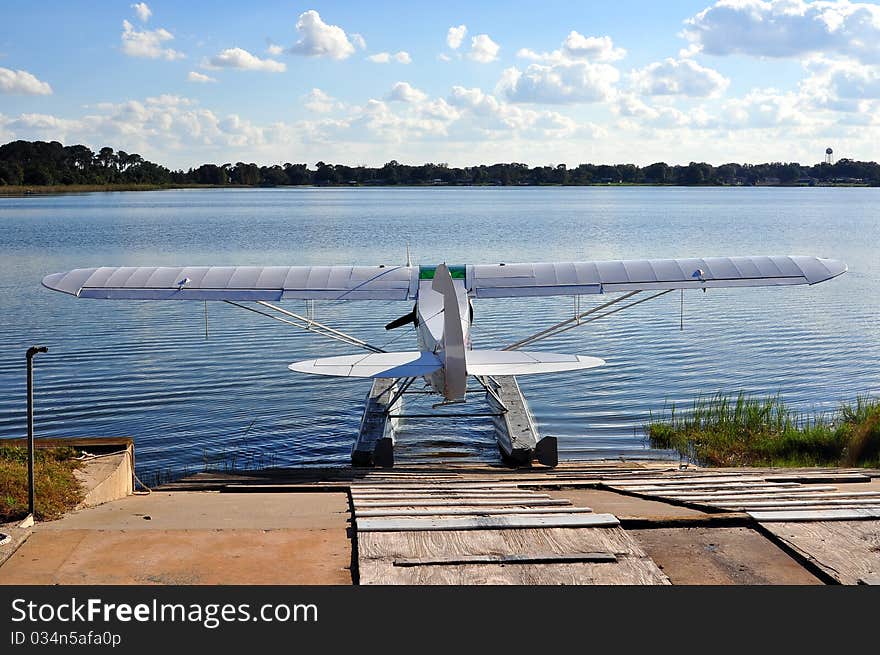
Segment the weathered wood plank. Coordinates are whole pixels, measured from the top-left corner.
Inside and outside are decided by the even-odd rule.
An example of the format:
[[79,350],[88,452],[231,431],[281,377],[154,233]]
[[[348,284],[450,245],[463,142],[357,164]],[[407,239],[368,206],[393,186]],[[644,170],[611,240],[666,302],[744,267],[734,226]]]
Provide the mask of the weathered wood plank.
[[859,521],[838,521],[828,522],[791,523],[787,522],[769,523],[763,526],[777,538],[799,553],[813,562],[842,584],[858,584],[860,580],[880,577],[880,521],[875,520]]
[[688,496],[657,495],[657,498],[666,498],[691,502],[701,502],[720,503],[741,501],[746,502],[758,502],[770,500],[809,500],[822,499],[826,500],[843,499],[863,500],[869,502],[880,500],[880,493],[868,492],[789,492],[789,493],[742,495],[737,494],[713,496],[698,495]]
[[[369,532],[358,535],[360,582],[366,584],[669,584],[668,579],[630,536],[620,527],[602,528],[557,528],[510,530],[436,531],[404,532]],[[561,554],[583,552],[608,552],[616,555],[618,563],[558,563],[542,565],[521,564],[505,565],[496,564],[451,566],[394,567],[394,560],[402,558],[445,558],[488,555]]]
[[423,492],[411,492],[367,494],[352,492],[353,499],[366,501],[375,500],[418,498],[540,498],[548,498],[547,494],[525,490],[520,492],[514,491],[451,491]]
[[587,552],[585,553],[552,553],[523,555],[519,554],[507,555],[474,555],[444,558],[402,558],[393,560],[393,565],[399,567],[443,565],[490,564],[537,564],[587,562],[617,562],[618,558],[614,553],[606,552]]
[[423,507],[457,507],[468,506],[475,507],[548,506],[571,505],[570,501],[563,499],[526,499],[500,500],[476,500],[469,499],[465,500],[421,500],[416,503],[412,501],[358,502],[357,506],[362,508],[407,507],[416,504]]
[[529,516],[523,515],[444,518],[427,517],[423,518],[376,518],[356,519],[356,526],[359,534],[363,532],[437,531],[478,530],[500,530],[534,528],[577,527],[607,527],[620,525],[618,519],[610,514],[578,514],[553,516],[539,515]]
[[[655,493],[662,496],[679,498],[694,497],[751,496],[789,494],[824,493],[835,492],[838,488],[830,485],[824,486],[818,486],[767,487],[751,488],[753,487],[715,489],[711,490],[677,490],[667,491],[659,488]],[[857,493],[875,493],[873,492],[853,492]]]
[[766,507],[786,507],[795,508],[812,505],[820,504],[828,506],[843,505],[851,506],[854,505],[869,507],[880,505],[879,501],[856,501],[852,499],[822,499],[821,503],[814,500],[771,500],[762,501],[728,502],[717,502],[713,501],[710,505],[720,508],[742,508],[744,507],[758,509]]
[[673,485],[686,486],[691,483],[696,484],[747,482],[765,482],[764,478],[756,476],[744,475],[735,475],[731,476],[695,476],[691,478],[676,478],[672,477],[629,479],[624,481],[619,481],[615,480],[612,484],[617,487],[628,488],[635,486],[668,486]]
[[362,510],[355,508],[355,517],[421,516],[490,515],[523,514],[558,514],[581,513],[591,513],[593,509],[586,507],[576,507],[572,506],[560,507],[539,507],[517,508],[513,507],[493,508],[468,508],[454,507],[427,509],[416,505],[406,508],[373,510],[375,509]]
[[764,478],[769,481],[792,482],[842,483],[865,482],[871,482],[871,477],[862,473],[830,473],[822,472],[818,473],[813,472],[809,473],[785,474],[768,475]]
[[747,512],[750,516],[761,523],[768,522],[833,521],[849,521],[865,519],[880,519],[880,508],[840,508],[838,509],[812,510],[799,510],[795,509],[771,511],[756,510]]

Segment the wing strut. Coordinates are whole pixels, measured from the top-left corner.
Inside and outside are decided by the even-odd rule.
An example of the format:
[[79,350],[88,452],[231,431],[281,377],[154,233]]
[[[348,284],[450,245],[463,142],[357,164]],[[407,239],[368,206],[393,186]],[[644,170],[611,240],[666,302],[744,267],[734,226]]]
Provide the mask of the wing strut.
[[386,351],[357,338],[318,322],[264,301],[257,301],[257,303],[296,320],[290,320],[229,300],[223,302],[305,330],[322,336],[330,338],[376,353],[382,353]]
[[554,336],[571,329],[611,315],[672,292],[675,289],[667,289],[649,296],[584,320],[584,318],[628,299],[641,292],[633,291],[613,300],[551,326],[541,331],[503,348],[502,350],[516,350],[525,345],[529,345],[541,340]]

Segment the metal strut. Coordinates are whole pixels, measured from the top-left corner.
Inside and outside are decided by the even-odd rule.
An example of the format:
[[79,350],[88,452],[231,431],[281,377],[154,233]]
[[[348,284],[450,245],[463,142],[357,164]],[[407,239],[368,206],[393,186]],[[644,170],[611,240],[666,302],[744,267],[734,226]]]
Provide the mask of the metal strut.
[[299,323],[229,300],[224,300],[223,302],[246,310],[314,333],[319,335],[337,340],[376,353],[381,353],[386,351],[357,338],[310,319],[263,301],[256,301],[257,303],[296,319]]
[[502,350],[513,350],[546,338],[554,336],[571,329],[611,315],[672,292],[675,289],[668,289],[601,314],[584,321],[579,320],[584,317],[621,302],[641,292],[634,291],[614,300],[587,311],[575,317],[565,320],[506,347]]

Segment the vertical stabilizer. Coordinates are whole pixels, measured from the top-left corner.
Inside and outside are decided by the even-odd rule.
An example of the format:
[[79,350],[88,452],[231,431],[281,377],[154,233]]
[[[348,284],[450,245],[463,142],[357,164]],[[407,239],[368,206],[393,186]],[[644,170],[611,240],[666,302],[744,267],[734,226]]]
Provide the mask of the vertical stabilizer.
[[431,289],[443,295],[444,328],[443,333],[443,354],[446,383],[444,393],[446,400],[464,400],[466,392],[467,381],[464,334],[458,301],[452,277],[448,268],[445,264],[441,264],[436,267]]

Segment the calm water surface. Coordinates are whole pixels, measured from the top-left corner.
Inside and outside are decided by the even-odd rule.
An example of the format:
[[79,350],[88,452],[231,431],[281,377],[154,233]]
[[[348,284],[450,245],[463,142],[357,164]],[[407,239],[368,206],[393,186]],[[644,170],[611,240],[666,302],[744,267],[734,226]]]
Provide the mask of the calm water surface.
[[[790,404],[808,411],[825,411],[859,394],[880,392],[880,256],[880,189],[660,188],[431,188],[427,189],[321,189],[187,190],[0,199],[0,437],[24,436],[24,352],[31,343],[48,344],[51,352],[38,358],[38,436],[130,435],[136,439],[139,474],[191,471],[236,459],[236,465],[310,465],[346,463],[369,382],[309,377],[290,373],[285,365],[298,359],[349,353],[352,349],[227,305],[209,304],[209,339],[205,340],[204,307],[199,303],[79,300],[41,288],[39,279],[49,272],[102,265],[267,265],[404,263],[407,243],[417,263],[466,263],[756,254],[812,254],[843,259],[851,269],[844,277],[813,287],[686,292],[684,331],[679,330],[679,296],[672,294],[541,343],[540,349],[594,355],[608,360],[605,367],[589,371],[519,379],[543,433],[558,436],[563,458],[673,456],[648,449],[640,429],[649,414],[672,402],[689,405],[696,395],[720,392],[782,393]],[[573,314],[572,299],[477,300],[474,347],[497,348]],[[483,418],[466,422],[410,421],[397,448],[400,460],[461,457],[496,458],[496,446]],[[392,349],[413,349],[415,335],[409,328],[387,333],[382,325],[411,309],[406,302],[323,302],[315,305],[315,318]],[[410,401],[410,411],[424,409],[427,399]],[[288,302],[292,311],[304,311],[303,302]],[[582,310],[601,301],[583,297]]]

